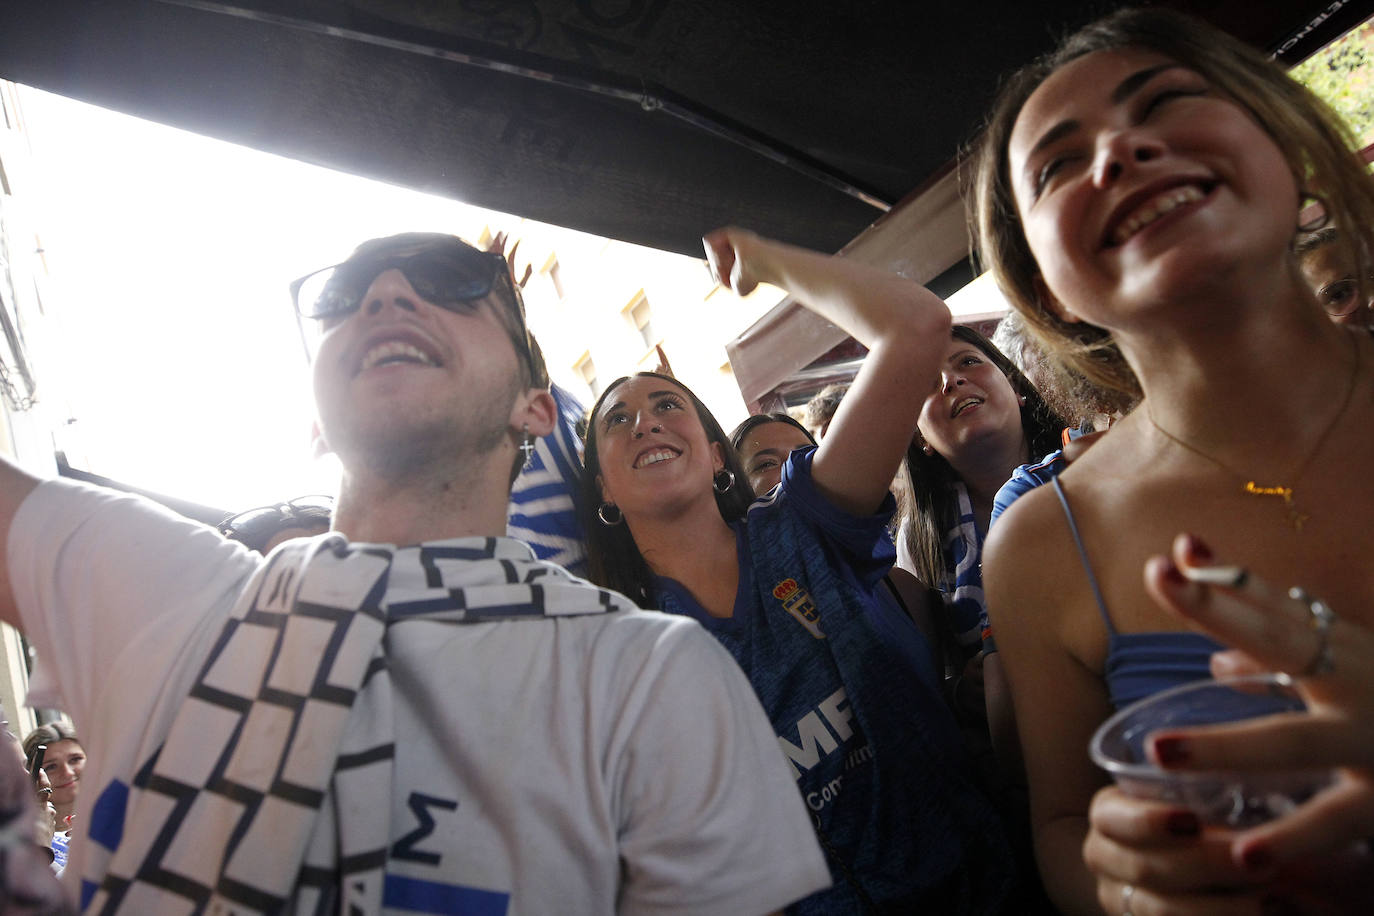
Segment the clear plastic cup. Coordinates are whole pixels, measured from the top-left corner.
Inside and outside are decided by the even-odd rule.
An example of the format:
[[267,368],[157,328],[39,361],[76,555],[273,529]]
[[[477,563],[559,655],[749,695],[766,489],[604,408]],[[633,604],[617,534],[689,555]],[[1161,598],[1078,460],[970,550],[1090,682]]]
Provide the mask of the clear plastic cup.
[[1277,818],[1294,809],[1332,781],[1334,775],[1330,769],[1244,772],[1163,770],[1148,759],[1145,749],[1147,737],[1160,730],[1228,723],[1279,713],[1303,713],[1307,708],[1286,674],[1270,674],[1218,680],[1206,680],[1165,690],[1130,705],[1109,718],[1094,734],[1088,750],[1094,762],[1112,775],[1117,785],[1131,796],[1185,805],[1207,823],[1242,828]]

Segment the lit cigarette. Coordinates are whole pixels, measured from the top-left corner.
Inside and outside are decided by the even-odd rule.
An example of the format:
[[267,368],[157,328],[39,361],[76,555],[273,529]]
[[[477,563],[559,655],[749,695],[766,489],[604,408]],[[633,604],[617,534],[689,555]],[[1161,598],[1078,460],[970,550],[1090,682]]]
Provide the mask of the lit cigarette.
[[1196,567],[1182,567],[1181,571],[1184,576],[1191,581],[1209,585],[1215,585],[1230,588],[1238,588],[1244,585],[1248,576],[1247,570],[1243,567],[1231,565]]

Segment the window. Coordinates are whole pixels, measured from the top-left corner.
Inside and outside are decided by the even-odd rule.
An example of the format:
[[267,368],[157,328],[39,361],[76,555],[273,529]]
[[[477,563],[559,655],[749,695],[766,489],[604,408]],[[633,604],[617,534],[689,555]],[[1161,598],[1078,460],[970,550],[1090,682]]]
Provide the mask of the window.
[[545,272],[557,296],[560,300],[564,298],[566,294],[561,277],[561,271],[559,263],[555,257],[551,261]]
[[598,397],[601,392],[597,377],[597,371],[593,360],[589,354],[584,354],[574,365],[574,369],[587,385],[593,397]]
[[651,319],[651,307],[646,297],[640,292],[625,311],[627,318],[639,333],[645,346],[652,347],[659,343],[659,339],[653,327]]

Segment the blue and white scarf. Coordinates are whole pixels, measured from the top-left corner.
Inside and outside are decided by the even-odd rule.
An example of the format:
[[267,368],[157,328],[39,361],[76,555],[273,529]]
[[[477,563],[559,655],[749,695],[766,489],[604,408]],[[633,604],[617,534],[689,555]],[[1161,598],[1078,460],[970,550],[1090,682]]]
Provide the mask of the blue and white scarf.
[[961,481],[951,484],[957,501],[958,515],[953,525],[946,531],[942,547],[945,561],[944,574],[936,585],[944,598],[946,618],[958,644],[969,652],[978,647],[989,622],[981,576],[983,533],[979,530],[967,489]]
[[[121,794],[105,790],[97,804],[120,804],[118,836],[93,835],[85,874],[103,877],[83,888],[83,908],[94,913],[202,912],[231,913],[385,913],[383,894],[391,835],[394,735],[388,649],[430,631],[418,627],[411,637],[405,622],[418,619],[465,623],[602,613],[631,607],[626,598],[591,586],[532,556],[527,546],[506,538],[464,538],[396,550],[386,545],[352,545],[334,534],[285,543],[268,558],[246,588],[169,731],[139,753],[145,762]],[[387,590],[392,565],[423,567],[423,588]]]

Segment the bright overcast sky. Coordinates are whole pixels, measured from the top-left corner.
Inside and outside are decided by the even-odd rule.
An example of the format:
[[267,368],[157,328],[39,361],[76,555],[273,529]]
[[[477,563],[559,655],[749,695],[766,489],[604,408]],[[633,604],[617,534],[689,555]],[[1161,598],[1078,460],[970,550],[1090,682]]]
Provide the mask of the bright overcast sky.
[[[62,318],[60,378],[52,378],[54,366],[38,366],[43,409],[57,421],[75,417],[65,444],[74,464],[121,481],[227,509],[241,509],[309,493],[333,492],[336,476],[330,458],[318,463],[310,457],[311,401],[306,364],[286,289],[290,279],[343,259],[360,240],[410,230],[463,231],[484,219],[475,208],[246,149],[32,90],[21,94],[39,186],[32,189],[51,279],[46,306]],[[492,227],[517,227],[517,217],[489,214]]]

